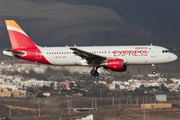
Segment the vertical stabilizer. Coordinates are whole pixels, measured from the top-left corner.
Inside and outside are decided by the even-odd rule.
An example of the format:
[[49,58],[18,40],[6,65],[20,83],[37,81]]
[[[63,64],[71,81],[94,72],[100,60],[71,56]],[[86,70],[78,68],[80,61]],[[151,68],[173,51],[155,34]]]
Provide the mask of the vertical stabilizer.
[[13,50],[18,49],[33,48],[37,48],[37,47],[29,37],[21,28],[14,20],[5,20],[6,25],[8,32],[10,40],[12,47]]

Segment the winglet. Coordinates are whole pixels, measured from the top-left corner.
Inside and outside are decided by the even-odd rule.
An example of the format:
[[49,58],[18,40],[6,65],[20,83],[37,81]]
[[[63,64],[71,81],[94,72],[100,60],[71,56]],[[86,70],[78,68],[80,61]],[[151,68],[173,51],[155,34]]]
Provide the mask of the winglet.
[[69,50],[69,46],[65,45],[66,46]]

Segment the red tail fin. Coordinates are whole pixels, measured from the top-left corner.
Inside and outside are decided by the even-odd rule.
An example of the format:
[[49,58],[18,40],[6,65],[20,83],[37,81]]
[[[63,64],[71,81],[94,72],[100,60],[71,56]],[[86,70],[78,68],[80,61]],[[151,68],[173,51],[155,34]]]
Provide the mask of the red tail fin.
[[37,48],[37,47],[29,37],[21,28],[14,20],[5,20],[6,25],[10,39],[12,47],[13,50],[17,49],[32,48]]

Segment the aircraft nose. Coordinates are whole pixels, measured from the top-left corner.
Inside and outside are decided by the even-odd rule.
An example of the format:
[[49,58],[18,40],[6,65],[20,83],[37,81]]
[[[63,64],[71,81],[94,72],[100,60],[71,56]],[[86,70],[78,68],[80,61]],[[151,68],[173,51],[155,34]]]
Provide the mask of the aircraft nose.
[[176,61],[178,58],[178,56],[174,54],[173,54],[171,58],[172,58],[173,61]]

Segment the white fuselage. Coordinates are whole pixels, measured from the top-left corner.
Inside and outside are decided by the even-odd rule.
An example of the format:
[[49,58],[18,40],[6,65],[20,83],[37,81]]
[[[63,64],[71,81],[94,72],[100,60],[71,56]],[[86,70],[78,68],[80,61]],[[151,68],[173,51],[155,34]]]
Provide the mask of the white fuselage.
[[[141,45],[143,46],[91,46],[79,47],[77,48],[97,55],[98,55],[107,57],[107,59],[123,59],[125,64],[128,65],[139,65],[156,64],[160,64],[172,62],[176,60],[177,58],[178,57],[174,54],[169,52],[166,48],[158,46],[145,46]],[[83,65],[87,66],[88,65],[85,59],[83,59],[80,57],[74,54],[72,50],[67,47],[39,47],[43,55],[51,64],[56,65],[67,65],[71,66],[78,65]]]

